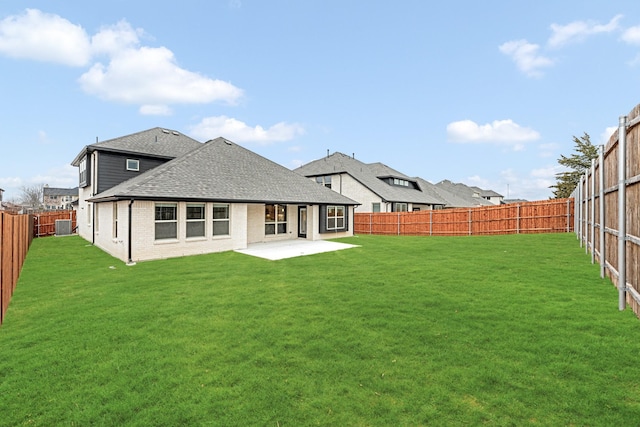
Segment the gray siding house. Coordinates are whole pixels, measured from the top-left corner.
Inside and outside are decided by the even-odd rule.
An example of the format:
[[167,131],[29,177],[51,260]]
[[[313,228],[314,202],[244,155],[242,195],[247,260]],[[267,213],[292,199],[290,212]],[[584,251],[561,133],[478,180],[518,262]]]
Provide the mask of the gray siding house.
[[297,239],[317,240],[353,235],[353,212],[357,202],[321,186],[224,138],[201,143],[173,131],[157,128],[85,147],[71,164],[79,167],[80,195],[78,221],[80,235],[119,259],[129,262],[241,249],[253,243]]

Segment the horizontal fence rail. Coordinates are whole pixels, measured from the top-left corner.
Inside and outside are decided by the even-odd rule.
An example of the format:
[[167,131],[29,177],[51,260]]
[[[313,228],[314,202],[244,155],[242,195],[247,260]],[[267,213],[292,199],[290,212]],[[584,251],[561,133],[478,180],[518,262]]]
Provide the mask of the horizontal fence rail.
[[510,204],[495,206],[409,212],[374,213],[355,213],[354,218],[354,230],[356,234],[436,236],[492,235],[503,234],[519,234],[571,232],[574,226],[573,209],[573,199],[554,199],[545,201]]
[[602,278],[609,277],[618,289],[619,295],[619,309],[624,310],[628,304],[633,310],[636,316],[640,317],[640,125],[640,104],[627,115],[619,118],[618,131],[613,134],[605,146],[601,146],[598,158],[593,160],[591,166],[585,173],[573,193],[576,202],[575,231],[580,244],[591,257],[591,262],[600,264],[600,273]]
[[56,234],[55,224],[56,226],[56,220],[72,220],[71,230],[75,230],[76,226],[76,211],[72,210],[61,210],[59,211],[49,211],[40,213],[34,215],[34,236],[37,237],[51,236]]

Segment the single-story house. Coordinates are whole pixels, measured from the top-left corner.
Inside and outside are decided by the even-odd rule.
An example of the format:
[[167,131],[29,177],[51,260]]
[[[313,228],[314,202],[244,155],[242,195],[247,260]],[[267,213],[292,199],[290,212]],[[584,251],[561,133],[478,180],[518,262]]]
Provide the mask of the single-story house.
[[440,209],[444,207],[445,201],[433,190],[432,185],[426,181],[412,178],[382,163],[364,163],[351,156],[336,152],[323,158],[308,163],[295,169],[293,171],[356,201],[361,205],[356,208],[356,212],[395,212]]
[[80,185],[78,228],[80,235],[119,259],[129,262],[242,249],[253,243],[292,239],[319,240],[353,235],[353,211],[358,202],[316,184],[298,174],[226,139],[220,137],[202,144],[173,130],[155,128],[144,132],[86,146],[71,164],[79,167]]

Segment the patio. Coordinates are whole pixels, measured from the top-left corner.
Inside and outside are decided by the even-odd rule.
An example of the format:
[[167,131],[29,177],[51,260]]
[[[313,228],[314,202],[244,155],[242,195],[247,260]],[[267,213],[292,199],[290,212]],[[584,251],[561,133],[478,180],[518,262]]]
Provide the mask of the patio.
[[295,257],[347,249],[359,246],[354,245],[324,240],[319,240],[313,241],[300,239],[298,240],[289,240],[251,244],[245,249],[236,250],[236,252],[271,260],[277,260]]

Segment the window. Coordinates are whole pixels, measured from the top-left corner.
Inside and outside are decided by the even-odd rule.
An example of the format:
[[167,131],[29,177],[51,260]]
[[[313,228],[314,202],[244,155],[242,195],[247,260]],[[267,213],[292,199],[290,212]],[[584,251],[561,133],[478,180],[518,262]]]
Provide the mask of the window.
[[82,187],[86,186],[87,182],[87,160],[86,156],[80,161],[79,166],[79,185]]
[[394,178],[393,180],[393,184],[395,185],[409,187],[409,181],[402,179]]
[[265,235],[285,234],[287,231],[286,205],[267,204],[269,205],[265,205]]
[[325,176],[320,176],[316,177],[316,182],[328,188],[331,188],[331,176],[329,175]]
[[408,204],[406,203],[394,203],[394,212],[407,212],[408,210]]
[[349,230],[349,221],[348,217],[349,213],[348,207],[343,205],[319,205],[319,232],[322,233],[345,231]]
[[345,228],[345,206],[327,206],[327,223],[326,230],[336,230]]
[[118,207],[117,203],[113,203],[113,238],[117,240],[118,234]]
[[135,159],[127,159],[126,162],[126,170],[131,171],[139,171],[139,160]]
[[186,211],[186,238],[195,237],[205,237],[205,204],[187,204]]
[[230,234],[230,211],[229,204],[213,204],[213,236],[222,236]]
[[380,212],[380,203],[372,203],[372,212],[377,213],[375,212]]
[[170,239],[177,239],[177,204],[166,203],[168,204],[155,204],[155,240]]

